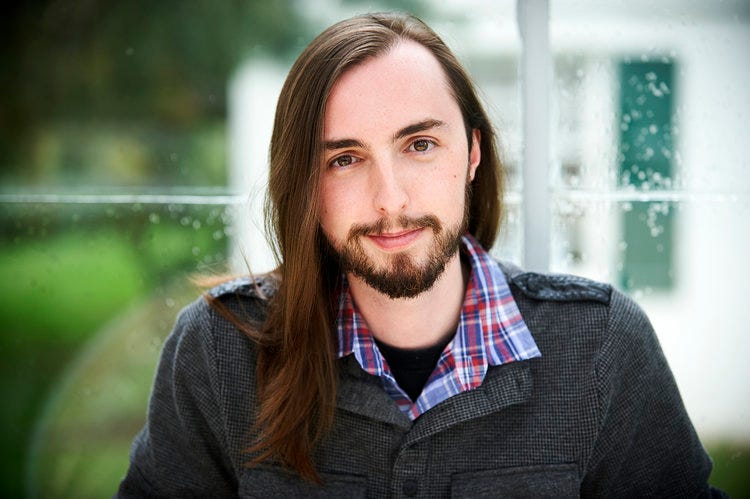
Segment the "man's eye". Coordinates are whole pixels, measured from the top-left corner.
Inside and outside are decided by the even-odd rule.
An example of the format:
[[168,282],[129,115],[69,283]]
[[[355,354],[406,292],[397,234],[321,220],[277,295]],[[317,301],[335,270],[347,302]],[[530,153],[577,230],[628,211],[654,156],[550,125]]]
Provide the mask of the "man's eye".
[[425,139],[418,139],[411,143],[410,149],[417,152],[424,152],[428,151],[434,147],[435,145],[433,141]]
[[333,159],[329,164],[333,167],[345,167],[349,166],[355,162],[353,157],[350,155],[343,155]]

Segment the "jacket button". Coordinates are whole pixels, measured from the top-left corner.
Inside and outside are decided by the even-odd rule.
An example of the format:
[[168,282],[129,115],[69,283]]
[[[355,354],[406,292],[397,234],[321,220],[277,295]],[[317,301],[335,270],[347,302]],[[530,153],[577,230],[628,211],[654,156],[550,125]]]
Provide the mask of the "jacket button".
[[412,479],[408,479],[404,481],[402,490],[404,494],[408,497],[413,497],[417,494],[418,488],[418,484],[416,480]]

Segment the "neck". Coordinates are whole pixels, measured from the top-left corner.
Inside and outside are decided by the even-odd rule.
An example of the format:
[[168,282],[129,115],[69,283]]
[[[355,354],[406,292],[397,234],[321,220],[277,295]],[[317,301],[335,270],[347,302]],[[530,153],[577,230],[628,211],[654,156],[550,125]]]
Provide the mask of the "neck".
[[350,290],[358,310],[364,318],[371,332],[379,341],[395,347],[412,349],[429,347],[444,341],[455,334],[463,303],[468,279],[468,269],[463,269],[458,251],[446,265],[445,270],[430,289],[413,298],[392,299],[369,286],[362,280],[351,274],[346,275],[350,285]]

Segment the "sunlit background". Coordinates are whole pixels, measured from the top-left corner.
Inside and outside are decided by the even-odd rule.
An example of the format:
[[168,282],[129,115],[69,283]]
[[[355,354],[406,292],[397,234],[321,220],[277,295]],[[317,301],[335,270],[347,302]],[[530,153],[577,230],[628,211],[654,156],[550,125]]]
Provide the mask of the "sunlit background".
[[[549,1],[549,127],[524,134],[523,86],[539,74],[519,76],[524,50],[514,1],[403,0],[363,2],[341,0],[216,2],[125,2],[40,0],[7,5],[0,24],[0,368],[0,497],[109,497],[127,468],[129,444],[143,423],[157,355],[179,309],[200,293],[189,277],[268,270],[273,264],[263,237],[261,217],[268,141],[276,94],[294,58],[315,34],[334,21],[359,12],[400,9],[420,15],[440,33],[473,74],[501,136],[509,183],[505,224],[494,254],[521,263],[532,222],[524,219],[523,202],[540,204],[550,216],[551,230],[535,236],[549,252],[549,269],[609,281],[635,298],[651,317],[694,423],[716,463],[711,482],[738,497],[750,495],[750,370],[748,364],[750,311],[750,172],[750,64],[750,2],[738,0]],[[535,181],[548,187],[540,201],[523,198],[524,144],[536,135],[550,138],[550,168]]]

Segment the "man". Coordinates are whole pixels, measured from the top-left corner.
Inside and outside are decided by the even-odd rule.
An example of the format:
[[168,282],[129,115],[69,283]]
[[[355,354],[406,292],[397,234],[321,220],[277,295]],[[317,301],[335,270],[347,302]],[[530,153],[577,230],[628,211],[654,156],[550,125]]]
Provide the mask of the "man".
[[393,496],[421,497],[670,496],[709,495],[710,461],[695,434],[649,322],[633,302],[608,286],[573,277],[532,274],[495,262],[486,252],[495,240],[500,216],[501,169],[492,128],[463,69],[440,39],[419,20],[402,15],[365,15],[333,25],[309,45],[292,68],[279,98],[270,152],[269,215],[281,264],[273,275],[232,281],[216,288],[182,312],[164,348],[150,402],[147,425],[132,445],[130,470],[120,486],[120,496],[220,497]]

